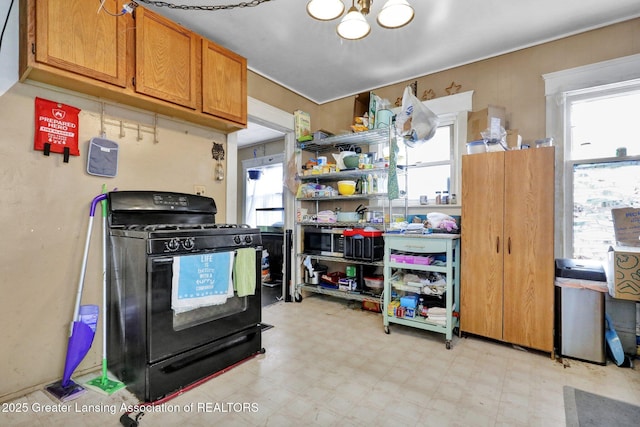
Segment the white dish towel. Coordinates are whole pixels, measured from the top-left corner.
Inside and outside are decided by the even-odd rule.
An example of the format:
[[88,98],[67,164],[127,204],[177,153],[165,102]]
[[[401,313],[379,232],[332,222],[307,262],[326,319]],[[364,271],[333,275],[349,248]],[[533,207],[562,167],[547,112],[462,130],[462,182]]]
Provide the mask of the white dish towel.
[[221,252],[204,254],[181,256],[174,257],[173,262],[172,291],[172,309],[177,313],[189,311],[204,306],[224,304],[228,297],[233,297],[234,293],[233,289],[232,272],[234,256],[234,252]]

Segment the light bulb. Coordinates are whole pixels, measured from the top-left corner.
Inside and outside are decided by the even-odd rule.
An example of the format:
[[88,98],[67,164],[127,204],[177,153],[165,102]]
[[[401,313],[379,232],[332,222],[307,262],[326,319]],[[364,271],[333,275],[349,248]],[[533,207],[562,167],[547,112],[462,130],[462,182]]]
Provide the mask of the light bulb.
[[325,21],[336,19],[344,13],[345,6],[341,0],[311,0],[307,5],[307,11],[309,15],[315,19]]
[[352,6],[337,27],[337,32],[342,38],[350,40],[355,40],[363,38],[369,34],[371,29],[370,26],[363,15],[358,10],[355,6]]
[[380,26],[387,28],[399,28],[410,23],[414,16],[414,8],[405,0],[388,0],[382,8],[377,17],[377,21]]

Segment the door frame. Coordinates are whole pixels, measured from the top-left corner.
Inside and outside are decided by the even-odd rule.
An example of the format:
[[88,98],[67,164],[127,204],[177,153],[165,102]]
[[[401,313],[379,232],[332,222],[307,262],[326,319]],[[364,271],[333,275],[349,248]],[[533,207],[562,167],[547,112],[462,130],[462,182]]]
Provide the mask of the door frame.
[[[248,121],[253,122],[284,133],[285,148],[284,153],[284,163],[285,173],[289,161],[295,154],[294,118],[293,114],[277,108],[249,96],[247,101],[248,115]],[[228,167],[226,179],[226,203],[225,212],[226,218],[237,218],[238,194],[237,184],[238,180],[238,167]],[[293,241],[296,242],[295,227],[295,195],[288,191],[283,191],[285,214],[284,226],[285,230],[293,230]],[[227,142],[228,164],[237,166],[238,160],[237,132],[227,135]],[[293,283],[288,286],[283,284],[283,301],[292,301],[294,291]],[[295,269],[292,262],[288,267],[290,271],[291,277],[295,277]]]

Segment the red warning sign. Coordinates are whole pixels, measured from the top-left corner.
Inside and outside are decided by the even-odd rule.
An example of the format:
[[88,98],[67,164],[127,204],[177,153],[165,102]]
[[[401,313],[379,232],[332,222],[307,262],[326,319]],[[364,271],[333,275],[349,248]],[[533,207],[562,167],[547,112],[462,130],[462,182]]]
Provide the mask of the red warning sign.
[[35,128],[34,150],[44,150],[46,155],[49,151],[55,153],[64,153],[67,147],[69,155],[80,156],[78,145],[78,128],[79,122],[78,117],[81,110],[77,108],[37,97],[35,99]]

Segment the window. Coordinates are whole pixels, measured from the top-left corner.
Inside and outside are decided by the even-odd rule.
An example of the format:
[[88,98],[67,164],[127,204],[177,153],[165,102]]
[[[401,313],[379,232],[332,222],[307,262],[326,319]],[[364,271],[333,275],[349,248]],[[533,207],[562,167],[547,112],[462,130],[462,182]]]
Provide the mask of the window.
[[[589,185],[594,182],[597,164],[602,164],[606,172],[602,175],[605,182],[611,183],[615,173],[613,167],[616,161],[640,160],[639,153],[632,148],[628,136],[634,134],[627,125],[634,126],[639,106],[619,108],[614,105],[607,107],[614,113],[606,118],[600,107],[607,97],[615,104],[632,94],[640,89],[640,53],[565,70],[544,74],[546,103],[546,136],[553,136],[556,142],[556,178],[559,184],[556,188],[556,224],[561,223],[562,227],[555,227],[555,252],[557,257],[589,256],[581,249],[574,250],[574,244],[582,241],[581,237],[585,236],[600,248],[596,250],[599,259],[605,256],[607,244],[593,233],[589,237],[578,228],[580,220],[574,218],[574,211],[585,210],[584,206],[576,205],[584,202],[581,188],[573,185]],[[616,148],[627,147],[628,157],[616,157]],[[624,195],[616,199],[629,204],[636,202]],[[606,241],[614,238],[612,231],[607,231]],[[596,192],[587,187],[587,198]],[[586,165],[580,169],[579,164],[593,164],[592,171]],[[589,120],[598,125],[588,130]],[[627,115],[630,110],[635,111],[631,118]],[[617,133],[625,127],[627,133]],[[633,172],[632,179],[637,179],[637,173]],[[610,188],[617,188],[618,184],[612,184]],[[607,224],[612,228],[612,224],[606,219]],[[605,135],[604,139],[596,135]],[[602,220],[602,215],[595,214]],[[574,191],[576,200],[574,208]]]
[[271,157],[256,158],[242,161],[245,182],[244,213],[244,223],[256,227],[267,229],[272,226],[283,227],[284,217],[283,192],[283,155],[279,154]]
[[[438,98],[423,102],[426,106],[439,116],[439,126],[433,138],[415,147],[405,147],[400,142],[398,165],[411,164],[407,177],[407,198],[408,206],[418,206],[420,201],[420,196],[427,196],[430,204],[435,204],[436,191],[459,195],[460,170],[459,169],[461,150],[465,147],[467,135],[467,113],[472,110],[472,91]],[[399,186],[402,191],[405,187],[403,177],[399,175]],[[397,201],[397,205],[404,204],[404,201]],[[405,161],[405,152],[407,157]]]
[[442,192],[455,193],[455,189],[451,191],[451,178],[455,165],[453,152],[454,142],[453,123],[442,123],[441,119],[440,125],[432,139],[416,147],[404,147],[403,143],[399,143],[400,157],[399,164],[404,164],[403,158],[406,148],[407,164],[411,166],[408,172],[408,182],[407,197],[413,203],[417,203],[421,196],[427,196],[430,203],[435,203],[436,192]]
[[569,103],[569,121],[571,142],[570,159],[575,160],[612,157],[616,156],[618,148],[623,148],[627,155],[640,155],[640,139],[638,135],[637,122],[640,109],[640,85],[628,87],[623,87],[619,89],[598,89],[575,96],[568,97]]
[[575,162],[573,166],[573,185],[572,197],[573,201],[572,242],[573,251],[571,258],[604,260],[609,246],[615,245],[615,239],[611,212],[612,208],[640,206],[640,184],[635,177],[640,176],[640,160],[602,161],[595,160],[584,162]]
[[569,256],[573,258],[605,260],[609,246],[615,245],[611,208],[640,206],[640,161],[632,159],[640,154],[640,140],[637,136],[637,115],[640,110],[640,83],[631,85],[615,85],[567,94],[567,129],[568,141],[566,154],[567,164],[565,170],[570,172],[570,191],[566,191],[566,213],[572,212],[572,218],[566,220],[571,243]]

